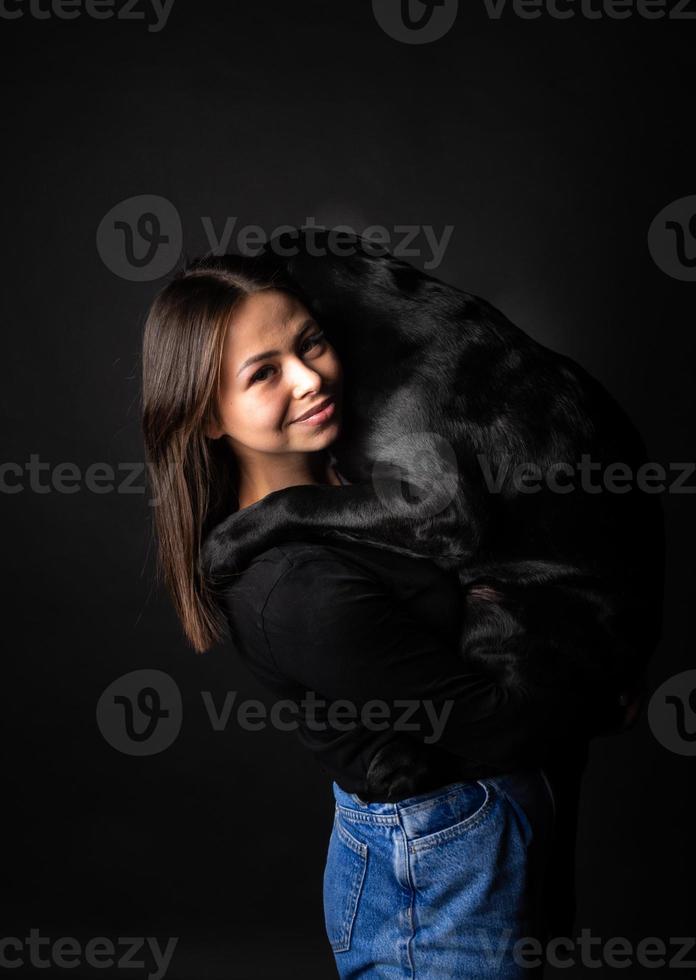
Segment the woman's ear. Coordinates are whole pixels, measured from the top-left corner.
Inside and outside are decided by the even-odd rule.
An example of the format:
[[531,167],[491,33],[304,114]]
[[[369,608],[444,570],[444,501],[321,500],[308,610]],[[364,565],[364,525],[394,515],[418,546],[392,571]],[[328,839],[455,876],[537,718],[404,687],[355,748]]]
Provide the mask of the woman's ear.
[[203,429],[205,436],[210,439],[215,440],[224,434],[224,430],[218,419],[216,411],[210,411],[208,415],[208,421],[204,422]]

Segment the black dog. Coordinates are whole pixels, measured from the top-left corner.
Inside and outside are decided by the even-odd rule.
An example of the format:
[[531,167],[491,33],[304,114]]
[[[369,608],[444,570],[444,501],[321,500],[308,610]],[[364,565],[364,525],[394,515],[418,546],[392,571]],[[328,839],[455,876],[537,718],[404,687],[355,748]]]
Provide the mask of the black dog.
[[[352,487],[298,486],[275,492],[222,522],[206,539],[201,569],[212,582],[222,583],[229,572],[243,570],[253,555],[283,540],[344,537],[432,559],[460,575],[464,607],[461,653],[468,663],[495,673],[498,683],[521,702],[532,695],[554,717],[585,726],[588,735],[611,728],[619,718],[620,693],[636,686],[661,632],[664,557],[661,507],[654,493],[644,493],[639,477],[647,453],[633,425],[605,389],[570,359],[541,346],[483,300],[437,280],[354,235],[337,236],[317,232],[312,243],[300,232],[271,241],[265,253],[292,281],[338,353],[344,368],[343,428],[331,449]],[[376,759],[370,774],[375,794],[382,791],[401,749],[396,741],[393,756]]]

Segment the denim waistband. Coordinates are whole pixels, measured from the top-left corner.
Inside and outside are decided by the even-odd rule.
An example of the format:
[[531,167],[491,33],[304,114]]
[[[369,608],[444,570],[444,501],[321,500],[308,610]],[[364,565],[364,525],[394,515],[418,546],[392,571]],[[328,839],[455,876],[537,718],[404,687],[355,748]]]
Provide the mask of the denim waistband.
[[436,800],[455,792],[460,788],[468,785],[468,781],[458,781],[394,802],[368,802],[363,800],[356,794],[345,791],[334,780],[333,785],[333,794],[337,803],[343,807],[355,810],[365,814],[397,816],[399,812],[412,806]]
[[[485,781],[466,780],[453,783],[395,802],[363,802],[358,795],[344,791],[334,781],[333,788],[336,806],[349,821],[359,824],[376,826],[383,825],[403,825],[408,837],[416,835],[429,825],[432,815],[440,809],[449,809],[448,802],[455,806],[458,798],[472,792],[472,788],[485,786]],[[489,793],[486,789],[485,812],[489,799]]]
[[356,794],[345,791],[334,780],[333,791],[336,805],[348,819],[357,823],[380,825],[395,825],[400,823],[415,833],[427,822],[429,815],[443,804],[456,804],[456,796],[464,797],[473,791],[481,793],[481,786],[485,791],[485,800],[481,806],[482,815],[487,811],[493,789],[504,795],[509,796],[533,810],[537,809],[540,796],[544,796],[553,809],[554,805],[553,794],[543,771],[539,769],[526,769],[475,780],[458,781],[394,802],[365,802]]

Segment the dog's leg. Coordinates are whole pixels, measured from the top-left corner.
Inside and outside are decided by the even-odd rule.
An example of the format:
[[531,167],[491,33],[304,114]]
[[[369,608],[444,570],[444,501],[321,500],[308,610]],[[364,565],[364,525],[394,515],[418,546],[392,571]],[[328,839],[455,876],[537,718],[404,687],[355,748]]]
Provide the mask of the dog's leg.
[[202,571],[212,580],[242,570],[255,555],[281,542],[291,540],[344,538],[367,544],[371,543],[410,555],[435,558],[454,564],[464,561],[478,544],[477,526],[473,520],[462,520],[460,505],[433,517],[424,512],[425,508],[417,501],[410,505],[406,516],[403,500],[394,499],[394,507],[384,492],[378,496],[371,485],[358,484],[338,488],[326,485],[300,485],[273,492],[249,507],[233,513],[210,534],[202,553]]
[[634,683],[644,657],[636,637],[633,644],[618,626],[622,599],[607,590],[582,583],[582,578],[531,585],[488,583],[473,585],[466,594],[460,652],[467,665],[491,678],[508,700],[513,699],[543,740],[551,732],[573,731],[588,737],[608,731],[622,723],[626,714],[621,695]]

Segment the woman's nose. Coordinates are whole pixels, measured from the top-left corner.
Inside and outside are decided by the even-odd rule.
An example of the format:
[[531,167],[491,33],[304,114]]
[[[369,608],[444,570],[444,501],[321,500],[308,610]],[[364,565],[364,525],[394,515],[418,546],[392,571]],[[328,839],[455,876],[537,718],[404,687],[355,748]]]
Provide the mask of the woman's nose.
[[320,390],[322,382],[322,377],[317,371],[309,367],[298,359],[297,361],[288,367],[288,377],[289,383],[295,397],[299,397],[308,391],[315,390]]

